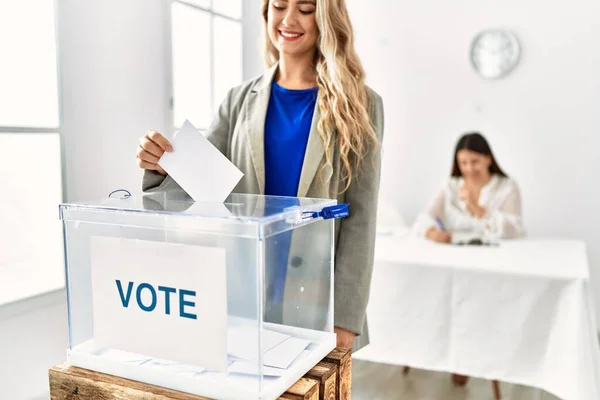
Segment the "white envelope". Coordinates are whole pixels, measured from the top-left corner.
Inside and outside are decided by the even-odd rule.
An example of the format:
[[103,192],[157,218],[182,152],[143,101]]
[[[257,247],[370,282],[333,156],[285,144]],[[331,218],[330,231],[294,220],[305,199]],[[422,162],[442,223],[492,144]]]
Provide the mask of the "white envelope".
[[169,153],[164,153],[158,163],[196,202],[224,202],[243,176],[242,172],[232,163],[187,120],[171,141],[173,151]]
[[[248,361],[256,361],[258,354],[258,331],[252,326],[245,326],[229,326],[227,333],[227,351],[231,356]],[[264,329],[262,339],[262,351],[267,352],[283,342],[290,338],[290,336]]]
[[310,343],[310,341],[291,337],[269,350],[265,352],[263,359],[263,363],[265,366],[285,369],[290,366],[296,358],[301,355]]

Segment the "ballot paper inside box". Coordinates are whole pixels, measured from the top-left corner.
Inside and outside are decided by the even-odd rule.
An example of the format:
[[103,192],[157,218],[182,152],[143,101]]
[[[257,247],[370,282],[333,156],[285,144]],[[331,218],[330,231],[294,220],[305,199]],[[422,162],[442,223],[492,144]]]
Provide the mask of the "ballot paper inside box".
[[168,192],[60,205],[60,216],[64,228],[69,320],[69,340],[68,361],[73,365],[206,397],[224,399],[275,399],[331,351],[336,344],[333,329],[333,219],[323,219],[319,212],[336,204],[334,200],[231,194],[224,203],[206,203],[175,199]]

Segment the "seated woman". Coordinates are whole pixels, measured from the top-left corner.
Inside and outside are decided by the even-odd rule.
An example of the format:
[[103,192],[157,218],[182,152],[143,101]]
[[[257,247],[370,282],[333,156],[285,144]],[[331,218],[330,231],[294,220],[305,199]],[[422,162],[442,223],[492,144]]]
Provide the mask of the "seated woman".
[[413,227],[413,234],[441,243],[452,243],[454,234],[464,233],[480,237],[490,237],[500,239],[523,237],[525,232],[521,217],[521,199],[519,189],[515,181],[507,176],[498,165],[486,139],[480,133],[467,133],[460,138],[456,146],[451,177],[426,211],[419,216]]
[[[451,243],[453,234],[465,232],[482,237],[491,236],[495,238],[515,238],[525,236],[525,231],[521,218],[521,201],[519,189],[515,181],[509,178],[497,164],[487,140],[479,133],[468,133],[461,137],[456,146],[451,177],[426,212],[421,214],[413,227],[413,233],[437,242]],[[453,374],[452,377],[455,384],[462,386],[468,382],[468,376]]]

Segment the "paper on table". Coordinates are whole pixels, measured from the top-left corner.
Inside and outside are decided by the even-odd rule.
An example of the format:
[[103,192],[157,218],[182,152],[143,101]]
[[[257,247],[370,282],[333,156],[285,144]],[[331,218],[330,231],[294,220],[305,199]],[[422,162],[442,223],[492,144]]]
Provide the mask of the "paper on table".
[[193,377],[201,373],[206,370],[203,368],[198,366],[192,365],[169,361],[157,359],[153,359],[148,362],[143,364],[145,367],[149,367],[161,370],[166,372],[170,372],[182,375]]
[[164,153],[158,163],[196,202],[224,202],[243,176],[242,172],[232,163],[187,120],[171,140],[173,151],[169,153]]
[[[227,353],[235,357],[248,361],[256,361],[258,354],[258,330],[253,326],[242,326],[229,327],[227,334]],[[290,337],[290,336],[269,330],[263,329],[262,343],[264,352],[270,350]]]
[[[244,361],[237,361],[230,365],[227,372],[231,373],[235,373],[249,375],[258,375],[258,365],[250,362]],[[312,351],[309,350],[304,350],[294,361],[287,369],[263,366],[263,376],[273,376],[278,377],[282,376],[289,368],[293,368],[295,364],[299,362],[304,358],[308,357]]]
[[[243,361],[236,361],[229,366],[228,373],[236,373],[250,375],[258,375],[258,365],[254,363]],[[263,376],[281,377],[288,370],[286,369],[265,366],[263,365]],[[292,363],[288,368],[293,366],[300,361],[312,353],[308,350],[304,350]]]
[[[259,375],[258,364],[253,363],[246,361],[236,361],[230,365],[228,369],[228,373],[235,373],[251,375]],[[263,375],[268,376],[272,376],[279,377],[283,375],[286,370],[284,369],[263,366]]]
[[303,352],[310,343],[309,340],[300,339],[291,337],[265,353],[263,360],[263,365],[278,368],[288,368],[291,363]]

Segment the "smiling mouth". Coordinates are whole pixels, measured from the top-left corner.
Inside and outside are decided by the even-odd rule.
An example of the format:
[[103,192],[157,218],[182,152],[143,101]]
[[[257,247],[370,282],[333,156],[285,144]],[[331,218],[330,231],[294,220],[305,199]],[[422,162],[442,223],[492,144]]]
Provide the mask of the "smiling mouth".
[[280,29],[279,34],[284,38],[290,40],[296,39],[302,36],[304,34],[299,33],[282,31]]

